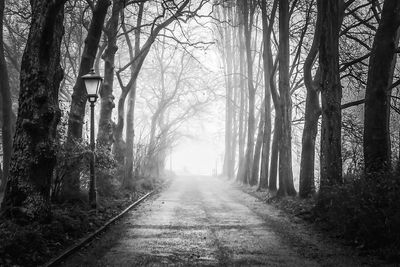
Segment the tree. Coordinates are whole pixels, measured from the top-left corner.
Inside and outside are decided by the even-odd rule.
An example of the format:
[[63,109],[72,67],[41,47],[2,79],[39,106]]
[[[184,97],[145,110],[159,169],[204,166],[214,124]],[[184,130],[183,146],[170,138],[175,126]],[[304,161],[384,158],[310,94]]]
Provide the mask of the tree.
[[400,2],[393,0],[385,0],[379,25],[374,40],[369,63],[368,76],[365,97],[364,130],[364,143],[363,147],[364,153],[365,169],[366,173],[383,173],[390,169],[391,161],[391,150],[389,125],[390,111],[390,97],[394,68],[396,61],[396,51],[399,38],[398,30],[400,25]]
[[[143,73],[146,83],[142,85],[141,99],[145,100],[145,109],[140,109],[139,118],[143,116],[148,133],[147,151],[145,169],[145,176],[156,177],[163,172],[167,153],[181,137],[186,135],[178,130],[187,121],[195,116],[199,116],[212,98],[211,90],[212,86],[209,85],[208,73],[204,69],[195,59],[189,45],[180,50],[178,45],[169,43],[164,30],[160,37],[153,47],[153,52],[147,62],[156,63]],[[147,114],[149,110],[151,114]]]
[[29,2],[32,8],[32,19],[27,44],[23,55],[21,67],[21,81],[18,114],[13,146],[13,153],[9,179],[7,185],[2,205],[2,211],[10,216],[19,215],[34,220],[47,220],[50,215],[50,191],[51,179],[56,161],[56,130],[60,117],[60,113],[58,100],[59,86],[64,74],[60,65],[60,49],[63,32],[64,0],[46,1],[33,0]]
[[320,164],[321,164],[320,173],[320,190],[322,194],[332,186],[342,182],[341,135],[341,102],[342,92],[339,71],[339,34],[342,9],[342,1],[336,0],[317,0],[319,14],[321,19],[321,29],[319,49],[319,65],[321,72],[321,78],[320,82],[321,92],[321,106],[322,112]]
[[[116,72],[118,81],[122,92],[118,104],[118,120],[115,128],[114,129],[114,153],[122,164],[124,153],[121,151],[124,150],[123,145],[122,137],[123,125],[124,127],[125,101],[130,90],[136,82],[144,62],[153,44],[161,31],[186,13],[185,8],[190,2],[187,0],[183,2],[177,7],[173,14],[160,23],[159,20],[165,16],[166,12],[162,12],[162,15],[156,17],[151,24],[150,35],[143,45],[138,51],[136,56]],[[131,68],[131,73],[130,78],[126,85],[124,85],[121,75],[127,68]],[[163,7],[166,11],[168,7],[164,6]],[[190,11],[186,11],[193,15],[195,15]],[[111,118],[111,114],[107,116]],[[111,113],[111,110],[107,111]],[[127,138],[133,138],[132,136]]]
[[222,50],[223,50],[225,73],[226,86],[226,90],[225,131],[225,151],[223,169],[223,175],[229,177],[227,178],[232,178],[233,175],[234,163],[232,158],[234,147],[232,147],[233,129],[233,102],[232,104],[233,98],[233,55],[232,42],[233,44],[232,28],[229,23],[232,23],[232,9],[233,1],[227,1],[225,5],[222,6],[223,12],[223,18],[225,24],[223,28],[223,46]]
[[105,34],[107,41],[107,46],[103,54],[104,66],[104,79],[102,88],[100,90],[100,97],[101,101],[100,110],[99,127],[97,135],[97,141],[98,145],[110,150],[114,141],[113,132],[115,126],[112,120],[112,111],[115,106],[114,101],[113,90],[114,72],[115,56],[118,49],[117,42],[119,23],[120,12],[125,8],[125,1],[121,0],[113,0],[111,15],[107,23],[105,30]]
[[238,117],[238,167],[236,178],[237,181],[243,181],[244,176],[245,154],[246,132],[246,102],[247,104],[245,77],[246,76],[245,71],[246,58],[245,51],[244,28],[243,13],[241,10],[241,1],[237,0],[237,13],[236,11],[238,22],[238,39],[239,61],[239,80],[238,84],[240,92],[240,99]]
[[275,108],[280,110],[280,112],[276,114],[281,116],[279,148],[279,186],[278,195],[284,196],[287,195],[295,195],[296,193],[293,183],[291,144],[291,114],[292,110],[291,105],[290,87],[289,66],[290,57],[289,48],[289,22],[290,18],[289,11],[289,4],[287,0],[280,0],[279,5],[279,94],[279,99],[280,97],[279,106]]
[[262,0],[261,3],[262,18],[263,32],[263,53],[264,79],[264,85],[265,89],[264,96],[264,112],[265,118],[263,134],[263,143],[262,150],[261,169],[259,187],[265,189],[268,187],[269,168],[270,153],[271,133],[271,78],[273,66],[272,58],[271,45],[271,37],[278,1],[276,0],[274,1],[273,6],[271,13],[271,18],[268,23],[267,4],[267,0]]
[[263,102],[261,106],[260,117],[259,121],[258,130],[255,146],[254,151],[253,161],[253,165],[251,171],[251,177],[250,179],[251,183],[249,184],[254,185],[259,184],[259,183],[260,161],[262,149],[264,133],[265,109],[264,110],[265,103]]
[[[133,83],[129,93],[128,102],[127,120],[126,127],[126,146],[124,176],[124,184],[127,185],[132,179],[133,175],[134,139],[135,134],[134,125],[134,113],[136,97],[136,93],[137,85],[136,81]],[[134,51],[128,35],[125,34],[126,39],[129,49],[130,60],[133,61],[133,59],[139,55],[140,51],[140,31],[142,20],[144,6],[144,2],[139,5],[139,10],[136,25],[135,36]],[[131,75],[133,76],[134,69],[132,65],[131,68]],[[126,32],[126,29],[123,30]]]
[[[68,119],[67,148],[73,149],[82,137],[82,131],[85,113],[85,109],[87,101],[87,96],[85,86],[81,77],[89,72],[93,66],[96,56],[103,28],[105,18],[108,8],[111,4],[110,0],[99,0],[94,8],[92,18],[87,35],[79,68],[79,74],[73,89],[70,111]],[[66,197],[68,196],[77,197],[80,189],[80,168],[78,167],[80,163],[79,157],[73,157],[72,161],[68,165],[69,169],[63,183],[63,190],[62,194]]]
[[314,79],[312,75],[312,68],[318,53],[320,36],[320,26],[321,16],[318,12],[316,23],[314,36],[311,47],[304,64],[304,82],[307,90],[306,93],[305,121],[302,138],[302,145],[300,169],[300,176],[299,193],[300,197],[309,197],[315,190],[314,177],[315,145],[316,137],[318,130],[318,122],[320,114],[319,95],[318,81],[317,81],[320,70],[318,69]]
[[2,135],[3,157],[3,165],[2,176],[0,180],[0,193],[5,189],[6,182],[9,177],[9,172],[12,150],[12,144],[13,126],[14,122],[13,119],[12,104],[8,73],[4,51],[3,26],[4,12],[5,4],[5,0],[1,0],[0,3],[0,64],[0,74],[2,78],[0,84],[1,105],[2,109]]
[[[247,183],[250,182],[254,151],[254,142],[255,120],[255,90],[253,82],[253,60],[251,50],[251,32],[254,20],[254,16],[256,5],[255,1],[251,0],[248,4],[248,1],[243,1],[242,6],[243,17],[244,27],[245,47],[246,51],[247,73],[248,104],[248,117],[247,138],[247,142],[244,165],[243,171],[244,171],[242,180]],[[252,186],[254,183],[252,180]]]

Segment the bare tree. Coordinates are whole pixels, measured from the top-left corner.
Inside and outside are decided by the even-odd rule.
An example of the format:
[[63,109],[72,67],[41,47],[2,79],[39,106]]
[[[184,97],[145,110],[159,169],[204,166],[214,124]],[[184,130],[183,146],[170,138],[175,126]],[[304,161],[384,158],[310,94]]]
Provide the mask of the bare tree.
[[382,14],[379,25],[374,40],[369,63],[368,76],[365,98],[364,131],[364,143],[365,171],[368,173],[384,173],[390,168],[391,162],[391,150],[389,125],[390,111],[390,89],[392,84],[394,67],[396,62],[396,51],[399,39],[399,35],[398,31],[400,24],[400,2],[392,0],[385,0],[383,6]]
[[278,195],[284,196],[287,195],[295,195],[296,193],[293,183],[292,163],[291,126],[292,121],[291,116],[292,118],[291,111],[292,113],[290,90],[289,63],[289,22],[290,18],[289,11],[289,4],[287,0],[280,0],[279,5],[279,92],[280,104],[277,108],[281,111],[278,114],[282,116],[279,146],[279,186]]
[[[253,59],[251,51],[251,33],[254,20],[254,15],[256,7],[256,1],[243,1],[241,6],[243,14],[244,29],[245,45],[246,51],[247,73],[248,105],[248,117],[247,138],[247,142],[243,172],[243,176],[242,181],[250,184],[251,173],[253,161],[254,149],[254,142],[255,120],[254,110],[255,108],[255,88],[253,82]],[[254,185],[253,180],[251,183]]]
[[261,3],[262,18],[263,32],[263,55],[264,77],[264,85],[265,89],[264,96],[264,113],[265,119],[263,133],[263,145],[262,150],[261,169],[259,187],[265,189],[268,187],[269,168],[270,153],[271,133],[271,78],[273,66],[272,58],[271,45],[271,36],[273,28],[278,1],[274,0],[269,22],[268,20],[267,7],[267,0],[262,0]]
[[5,1],[1,0],[0,3],[0,64],[0,74],[3,78],[1,79],[0,86],[1,103],[2,113],[2,136],[3,158],[3,169],[2,176],[0,182],[0,193],[5,189],[6,181],[8,180],[10,173],[9,171],[12,151],[12,146],[13,124],[14,124],[13,119],[12,104],[8,72],[4,51],[3,25],[4,15]]
[[313,65],[318,54],[320,35],[320,26],[321,16],[318,12],[317,16],[314,36],[312,44],[305,61],[304,66],[304,82],[307,90],[306,93],[305,121],[302,138],[302,147],[300,169],[300,176],[299,195],[302,197],[307,197],[314,193],[315,188],[314,179],[315,146],[316,137],[318,130],[318,122],[320,110],[319,98],[318,77],[320,70],[318,69],[314,78],[312,74]]
[[113,135],[113,131],[115,126],[112,120],[112,111],[115,106],[114,102],[113,89],[115,57],[118,48],[117,43],[119,24],[119,18],[121,10],[123,10],[125,6],[125,0],[113,0],[111,15],[108,21],[105,29],[105,33],[107,41],[107,46],[103,54],[104,66],[104,78],[103,85],[100,91],[101,104],[100,109],[99,128],[97,136],[97,141],[98,145],[110,150],[114,140]]
[[[128,100],[128,105],[126,129],[126,144],[124,168],[124,184],[125,186],[131,182],[134,175],[133,171],[134,165],[134,138],[135,134],[134,125],[134,113],[136,97],[137,82],[136,81],[132,84],[132,88],[130,90]],[[139,3],[139,9],[136,24],[135,36],[134,51],[129,37],[125,33],[125,37],[128,45],[129,51],[130,60],[133,61],[133,59],[139,55],[140,51],[140,30],[142,22],[143,13],[144,7],[144,3]],[[133,65],[131,65],[131,77],[134,73]],[[126,29],[124,27],[124,32],[126,33]]]
[[320,162],[321,166],[320,170],[321,174],[320,187],[321,194],[331,186],[342,182],[341,134],[341,102],[342,92],[339,71],[339,33],[343,1],[331,0],[317,0],[318,10],[321,20],[321,29],[319,51],[319,66],[321,70],[321,100],[322,114],[321,137],[321,151]]

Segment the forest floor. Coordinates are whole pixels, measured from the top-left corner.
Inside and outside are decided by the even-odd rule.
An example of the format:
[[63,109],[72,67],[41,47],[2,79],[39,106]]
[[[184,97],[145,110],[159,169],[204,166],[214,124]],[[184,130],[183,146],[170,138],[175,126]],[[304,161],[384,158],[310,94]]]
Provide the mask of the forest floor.
[[113,196],[105,197],[99,197],[97,210],[91,210],[85,201],[73,203],[55,204],[52,205],[52,220],[48,223],[32,223],[18,224],[13,221],[2,218],[0,220],[0,266],[37,266],[43,264],[53,258],[88,234],[92,233],[101,227],[108,221],[148,192],[150,189],[141,188],[134,193],[122,191]]
[[342,244],[317,232],[311,225],[296,217],[292,216],[244,192],[237,186],[222,179],[206,177],[181,177],[175,179],[168,188],[150,198],[129,213],[99,238],[67,260],[62,266],[158,266],[162,265],[187,266],[195,265],[208,266],[317,266],[383,266],[383,262],[366,255],[361,255],[353,248]]

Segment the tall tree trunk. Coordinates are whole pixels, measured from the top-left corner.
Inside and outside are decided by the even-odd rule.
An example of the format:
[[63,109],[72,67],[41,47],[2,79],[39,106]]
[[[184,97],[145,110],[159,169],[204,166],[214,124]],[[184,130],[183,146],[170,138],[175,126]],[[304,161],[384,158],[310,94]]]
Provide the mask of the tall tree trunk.
[[[233,67],[232,80],[233,100],[232,107],[232,121],[233,127],[232,131],[231,167],[230,178],[233,179],[235,178],[235,174],[236,158],[238,142],[239,135],[238,130],[239,119],[238,116],[238,109],[240,98],[239,75],[240,66],[239,49],[239,40],[238,35],[236,29],[238,27],[231,27],[232,45],[232,57],[231,59]],[[233,1],[233,7],[229,9],[229,17],[232,18],[232,23],[236,26],[239,21],[234,8],[235,5]]]
[[[243,27],[244,29],[243,17],[243,13],[239,7],[237,12],[238,20],[238,29],[239,51],[239,80],[240,100],[239,115],[238,113],[239,121],[239,129],[238,152],[238,169],[236,177],[236,181],[242,181],[243,175],[243,171],[245,156],[245,147],[246,139],[245,135],[246,129],[245,123],[246,109],[245,107],[246,103],[246,96],[245,89],[246,91],[245,81],[244,76],[245,78],[245,49]],[[240,6],[240,0],[238,0],[237,6]]]
[[307,90],[305,113],[305,123],[303,131],[302,140],[302,146],[300,168],[300,173],[299,196],[305,198],[311,196],[315,191],[314,174],[315,152],[315,143],[318,129],[319,109],[320,111],[319,102],[319,92],[313,89]]
[[289,47],[289,0],[280,0],[279,5],[279,81],[280,103],[279,107],[281,118],[281,132],[279,144],[279,178],[280,184],[278,192],[278,195],[282,196],[291,195],[296,195],[293,182],[292,164],[291,131],[291,110],[292,112],[291,103],[290,88],[289,65],[290,58]]
[[[263,108],[260,115],[260,119],[258,128],[258,132],[255,146],[254,157],[251,175],[250,183],[249,183],[251,186],[258,185],[259,181],[260,162],[263,139],[264,134],[263,132],[264,128],[265,112]],[[261,105],[264,106],[264,103]]]
[[231,160],[232,164],[231,165],[231,169],[230,178],[234,179],[235,175],[236,156],[237,150],[238,140],[239,136],[238,131],[238,126],[239,122],[238,113],[239,113],[237,108],[240,97],[240,87],[239,89],[238,84],[236,81],[236,75],[238,72],[238,65],[240,65],[236,61],[234,55],[233,59],[235,60],[233,64],[234,64],[234,71],[235,75],[233,77],[235,78],[233,84],[234,93],[233,106],[234,107],[232,111],[233,126],[232,141]]
[[50,203],[50,192],[51,180],[56,161],[56,129],[60,119],[60,112],[58,100],[59,86],[64,74],[60,65],[60,47],[63,34],[64,0],[54,1],[47,1],[31,0],[32,13],[31,24],[27,42],[22,60],[20,78],[20,90],[18,116],[13,146],[13,153],[10,171],[10,177],[8,181],[2,205],[2,211],[8,215],[22,217],[32,220],[48,220],[51,214]]
[[10,165],[12,150],[12,144],[13,126],[14,122],[13,119],[12,104],[8,72],[4,52],[3,25],[5,2],[5,0],[0,0],[0,64],[0,74],[2,78],[0,84],[1,105],[2,111],[2,137],[3,159],[3,168],[1,177],[0,182],[0,193],[5,189],[6,181],[8,180],[10,173]]
[[264,121],[265,119],[264,126],[262,140],[261,164],[260,168],[259,189],[267,189],[268,187],[269,164],[270,155],[271,133],[271,109],[270,96],[269,99],[269,107],[268,109],[265,105],[265,114]]
[[[230,25],[224,25],[224,49],[225,53],[226,79],[226,99],[225,122],[225,152],[223,170],[223,175],[231,179],[232,171],[232,119],[233,121],[232,112],[233,107],[232,104],[232,90],[233,92],[232,83],[232,39]],[[223,7],[223,17],[225,21],[231,21],[231,4],[228,2],[226,6]]]
[[271,21],[270,26],[268,22],[267,5],[267,0],[262,0],[261,3],[262,18],[263,32],[263,55],[264,77],[264,85],[265,89],[264,96],[265,121],[264,125],[262,150],[261,167],[259,188],[265,189],[268,188],[269,163],[270,155],[271,131],[271,87],[270,85],[273,66],[273,62],[271,48],[271,36],[273,25],[274,19],[276,12],[277,0],[275,0],[271,14]]
[[[67,144],[67,148],[72,151],[76,146],[76,142],[80,141],[82,137],[83,124],[85,115],[85,109],[87,101],[87,95],[85,86],[81,77],[89,72],[93,67],[96,57],[104,23],[108,8],[111,4],[110,0],[99,0],[94,8],[92,18],[87,35],[79,69],[79,74],[76,83],[73,88],[72,101],[68,121]],[[64,198],[77,197],[79,196],[80,186],[80,163],[81,161],[79,157],[72,157],[71,162],[68,163],[68,170],[63,182],[62,194]]]
[[273,138],[272,143],[271,153],[270,172],[269,179],[269,183],[268,187],[270,191],[276,191],[277,189],[278,162],[279,158],[279,141],[281,133],[281,118],[280,114],[275,111],[274,128]]
[[321,93],[322,115],[321,137],[320,176],[320,190],[322,194],[333,185],[342,183],[341,134],[341,100],[342,94],[339,71],[339,31],[341,11],[341,1],[337,0],[318,0],[318,10],[321,20],[321,30],[319,50],[319,66],[321,70]]
[[247,139],[247,143],[245,160],[244,167],[244,178],[243,180],[247,183],[249,183],[250,179],[253,162],[254,146],[255,114],[255,90],[253,82],[253,63],[251,49],[251,34],[254,11],[253,2],[252,0],[250,4],[246,1],[243,1],[244,25],[245,46],[246,50],[247,73],[248,99],[248,118]]
[[[136,81],[132,85],[129,93],[128,104],[127,121],[126,130],[126,150],[124,180],[124,185],[128,185],[132,181],[133,175],[133,161],[134,139],[135,134],[134,129],[134,111],[135,107],[136,93],[137,86]],[[131,60],[138,56],[140,49],[140,30],[142,22],[143,13],[144,7],[144,3],[141,3],[139,6],[138,16],[136,25],[135,36],[135,42],[134,51],[133,51],[131,43],[128,37],[126,37],[129,48],[130,56]],[[131,66],[131,75],[133,75],[133,69]]]
[[[320,110],[319,103],[319,94],[317,82],[314,81],[312,75],[312,68],[318,53],[320,37],[320,25],[321,21],[320,14],[317,14],[317,20],[315,28],[315,32],[313,42],[304,64],[304,81],[307,91],[305,113],[305,121],[302,138],[302,147],[300,167],[299,195],[304,198],[309,196],[315,192],[314,174],[315,160],[315,144],[318,128],[318,122]],[[318,69],[315,79],[319,74],[321,69]]]
[[98,145],[106,149],[110,150],[114,140],[113,136],[115,124],[112,120],[112,111],[115,106],[113,92],[114,70],[115,55],[118,49],[117,42],[117,38],[120,12],[124,7],[124,0],[113,0],[112,12],[106,27],[105,32],[107,40],[107,48],[106,48],[103,56],[104,64],[104,80],[103,85],[100,91],[101,103],[99,123],[99,127],[97,137],[97,141]]
[[366,173],[382,173],[390,170],[391,160],[391,152],[389,123],[390,115],[390,95],[391,91],[389,89],[392,83],[396,50],[398,42],[397,34],[400,23],[400,1],[392,0],[384,0],[383,9],[378,29],[375,36],[369,63],[368,76],[365,99],[364,130],[364,146],[363,146],[365,162],[365,169]]

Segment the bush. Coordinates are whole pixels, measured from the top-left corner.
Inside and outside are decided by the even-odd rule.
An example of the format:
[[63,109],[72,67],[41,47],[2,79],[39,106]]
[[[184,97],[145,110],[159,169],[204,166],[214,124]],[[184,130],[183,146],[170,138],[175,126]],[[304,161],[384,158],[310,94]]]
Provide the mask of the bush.
[[102,196],[112,196],[117,193],[121,183],[121,177],[118,173],[118,164],[115,159],[112,153],[108,150],[100,146],[96,150],[96,167],[97,183],[97,187],[98,193]]
[[317,216],[324,219],[342,233],[345,238],[350,240],[361,247],[372,249],[400,247],[400,179],[393,174],[376,174],[378,175],[359,176],[343,185],[334,187],[329,193],[319,197],[316,209]]

